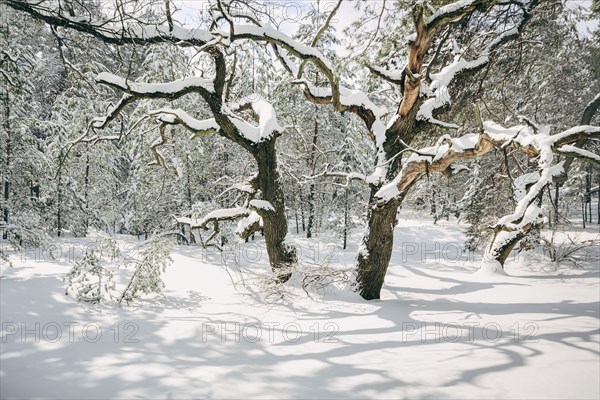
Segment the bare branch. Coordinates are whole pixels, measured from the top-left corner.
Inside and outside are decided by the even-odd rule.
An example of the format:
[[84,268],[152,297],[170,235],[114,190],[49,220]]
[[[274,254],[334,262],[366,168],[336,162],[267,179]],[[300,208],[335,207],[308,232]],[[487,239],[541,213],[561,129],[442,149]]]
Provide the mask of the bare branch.
[[90,126],[93,128],[103,129],[112,121],[119,116],[121,112],[125,107],[133,102],[136,98],[129,94],[124,94],[117,104],[112,107],[108,112],[106,116],[102,117],[97,117],[92,120]]
[[87,16],[65,16],[60,9],[52,8],[52,2],[41,0],[37,1],[17,0],[5,0],[5,4],[16,10],[25,12],[37,19],[56,27],[63,27],[89,34],[109,44],[121,45],[134,44],[148,44],[168,42],[180,45],[188,45],[203,46],[211,42],[217,43],[218,38],[208,31],[198,28],[190,29],[179,26],[148,24],[140,23],[138,19],[131,18],[128,22],[123,14],[115,20],[101,21],[93,21]]

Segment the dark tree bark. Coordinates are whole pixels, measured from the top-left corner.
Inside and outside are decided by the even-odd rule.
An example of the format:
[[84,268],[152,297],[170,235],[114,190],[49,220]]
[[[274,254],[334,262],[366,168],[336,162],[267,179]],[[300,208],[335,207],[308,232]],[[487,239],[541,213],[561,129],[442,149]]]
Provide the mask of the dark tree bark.
[[[3,186],[3,220],[7,225],[9,221],[9,211],[10,189],[10,172],[11,150],[10,122],[9,118],[10,114],[10,109],[8,104],[5,104],[5,117],[4,126],[7,134],[5,152],[5,159],[3,175],[4,179]],[[3,239],[7,239],[8,231],[5,229],[3,232]],[[8,95],[8,91],[6,94]]]
[[397,210],[402,201],[400,199],[388,202],[380,206],[371,207],[368,214],[368,230],[362,241],[362,246],[359,251],[357,263],[358,270],[357,281],[359,294],[366,300],[379,299],[380,293],[391,257],[393,246],[393,235],[397,220]]
[[[9,89],[10,89],[8,80],[5,80],[3,101],[4,111],[4,119],[3,123],[6,134],[6,140],[4,152],[4,156],[5,158],[3,166],[4,170],[2,173],[3,181],[2,185],[3,197],[3,204],[2,217],[5,224],[8,224],[9,220],[10,181],[10,174],[11,152],[12,152],[11,145],[10,107]],[[4,229],[2,233],[3,240],[8,238],[8,230]]]
[[291,278],[291,266],[297,262],[296,249],[289,245],[285,241],[288,231],[288,221],[285,213],[284,194],[277,165],[277,157],[275,144],[276,138],[258,143],[256,150],[253,154],[258,165],[257,185],[261,192],[262,199],[267,201],[273,206],[274,210],[256,209],[263,219],[265,240],[271,266],[274,273],[279,281],[284,282]]

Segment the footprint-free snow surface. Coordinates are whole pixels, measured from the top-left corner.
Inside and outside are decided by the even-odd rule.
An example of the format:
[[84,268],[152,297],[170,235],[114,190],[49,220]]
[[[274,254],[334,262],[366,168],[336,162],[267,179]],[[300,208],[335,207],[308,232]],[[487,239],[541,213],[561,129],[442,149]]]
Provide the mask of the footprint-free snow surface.
[[[592,248],[584,269],[553,265],[537,253],[510,258],[506,270],[509,276],[483,276],[475,273],[481,255],[463,252],[463,228],[450,221],[438,225],[404,217],[396,229],[394,253],[380,301],[365,301],[339,282],[355,257],[360,234],[354,233],[348,251],[340,250],[338,237],[308,241],[300,235],[292,235],[301,250],[301,270],[328,270],[339,283],[329,284],[331,276],[315,280],[299,273],[282,289],[268,285],[269,267],[260,240],[223,253],[194,246],[176,246],[173,252],[174,263],[164,273],[164,297],[146,300],[121,307],[112,302],[98,305],[82,304],[65,295],[64,275],[91,239],[62,239],[52,257],[41,251],[11,255],[15,267],[2,266],[0,283],[2,332],[0,376],[1,398],[125,399],[229,398],[599,398],[600,302],[598,251]],[[118,241],[123,248],[134,248],[137,240],[121,236]],[[578,234],[598,239],[596,225]]]

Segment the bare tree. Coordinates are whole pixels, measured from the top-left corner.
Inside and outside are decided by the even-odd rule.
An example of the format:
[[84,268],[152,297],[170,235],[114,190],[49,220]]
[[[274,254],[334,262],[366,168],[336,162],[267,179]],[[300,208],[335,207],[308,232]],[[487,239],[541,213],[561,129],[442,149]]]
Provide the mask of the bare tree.
[[[160,124],[159,130],[160,136],[151,149],[157,164],[164,166],[166,162],[160,151],[160,146],[166,143],[168,128],[174,125],[181,125],[199,137],[215,134],[225,137],[248,151],[256,161],[258,171],[255,181],[255,191],[251,194],[256,197],[253,210],[262,218],[268,255],[273,270],[280,282],[290,278],[289,268],[296,260],[296,250],[284,241],[288,231],[283,192],[277,163],[276,140],[285,130],[278,123],[274,109],[269,102],[257,95],[231,101],[229,88],[235,69],[235,63],[228,63],[226,51],[234,40],[242,39],[243,35],[235,36],[231,17],[222,3],[217,2],[211,12],[213,17],[207,29],[197,28],[185,28],[174,23],[169,1],[144,3],[117,0],[113,3],[106,3],[104,14],[93,13],[83,1],[30,1],[8,0],[7,6],[26,13],[57,28],[68,28],[89,34],[108,44],[120,46],[130,45],[145,46],[162,43],[183,47],[194,47],[211,60],[213,74],[209,78],[189,77],[175,82],[157,83],[138,82],[108,73],[101,73],[97,78],[98,82],[124,92],[123,98],[103,117],[94,119],[91,124],[91,130],[101,129],[117,118],[128,105],[139,99],[162,99],[171,101],[186,96],[198,96],[214,117],[199,121],[183,109],[160,108],[150,113]],[[119,139],[116,137],[85,134],[78,142]],[[219,29],[219,22],[230,23],[232,30],[228,33]],[[238,217],[248,215],[241,212]]]

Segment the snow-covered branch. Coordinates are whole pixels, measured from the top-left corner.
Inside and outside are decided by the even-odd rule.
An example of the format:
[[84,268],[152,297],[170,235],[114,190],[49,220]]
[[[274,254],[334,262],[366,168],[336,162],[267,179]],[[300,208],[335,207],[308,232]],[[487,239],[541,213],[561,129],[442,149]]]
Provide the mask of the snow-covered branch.
[[[256,144],[262,141],[266,141],[283,133],[284,129],[278,122],[276,114],[272,104],[256,95],[252,95],[238,102],[229,104],[223,107],[223,110],[231,122],[237,129],[242,137],[251,142]],[[253,125],[234,113],[236,110],[251,109],[254,115],[257,125]]]
[[171,100],[179,98],[190,93],[200,93],[203,97],[207,97],[214,92],[214,81],[199,77],[189,77],[175,81],[166,83],[140,83],[129,80],[107,72],[103,72],[98,75],[96,79],[99,83],[105,84],[112,87],[120,89],[129,94],[141,98],[161,98]]
[[214,118],[199,120],[192,117],[187,113],[181,109],[162,108],[150,112],[149,114],[154,116],[160,122],[168,124],[179,124],[183,126],[194,133],[196,137],[218,132],[220,128]]
[[[600,127],[586,125],[574,127],[554,135],[546,133],[535,133],[531,126],[520,125],[509,128],[505,128],[491,121],[484,121],[483,126],[483,132],[479,134],[467,134],[455,139],[444,135],[436,146],[421,149],[406,159],[400,172],[393,181],[383,186],[376,194],[376,201],[386,202],[405,194],[408,189],[425,174],[432,172],[442,172],[447,170],[455,161],[477,157],[485,154],[495,148],[500,148],[510,144],[514,144],[531,157],[538,157],[538,164],[540,171],[540,188],[544,187],[551,182],[552,178],[562,172],[562,164],[552,165],[554,152],[567,152],[582,158],[596,160],[599,156],[592,153],[569,145],[585,138],[600,138]],[[507,216],[506,221],[513,220],[519,220],[537,195],[528,194],[521,201],[514,214]],[[504,224],[503,219],[499,223]]]
[[405,76],[405,73],[403,69],[397,69],[393,70],[384,68],[379,66],[368,65],[369,70],[376,75],[389,82],[397,85],[401,85]]
[[326,166],[326,170],[316,175],[310,176],[303,175],[303,178],[310,180],[329,177],[336,178],[342,178],[346,180],[346,186],[353,180],[357,180],[361,181],[366,182],[367,178],[364,174],[353,172],[328,171],[327,170],[327,164]]
[[490,151],[494,148],[494,144],[486,134],[468,134],[458,138],[450,139],[443,144],[439,144],[433,147],[420,149],[418,153],[412,155],[404,162],[403,167],[400,172],[393,181],[381,187],[382,188],[375,194],[376,202],[387,202],[404,195],[423,175],[434,172],[444,172],[456,161],[463,159],[473,158],[484,154]]

